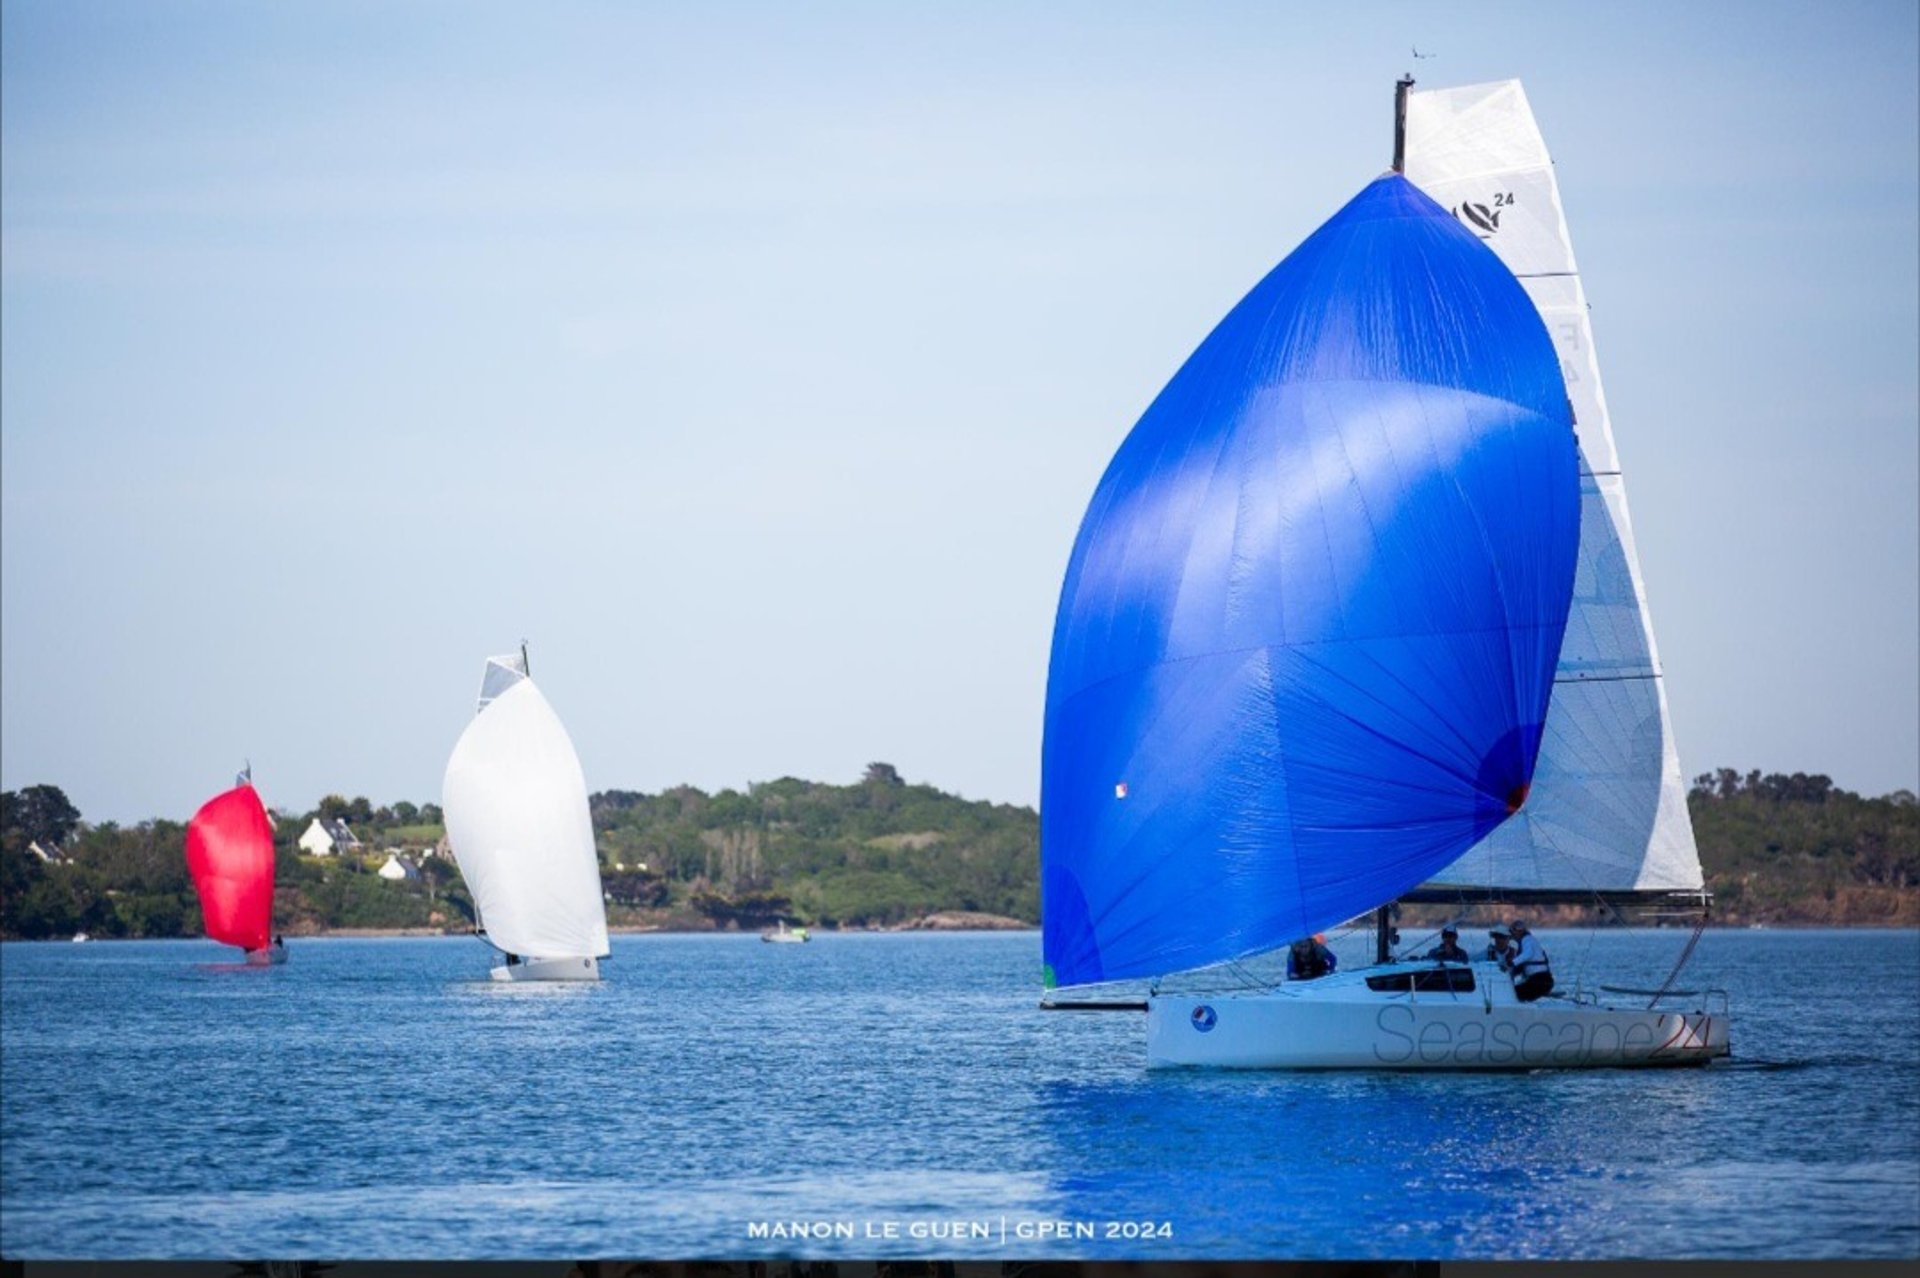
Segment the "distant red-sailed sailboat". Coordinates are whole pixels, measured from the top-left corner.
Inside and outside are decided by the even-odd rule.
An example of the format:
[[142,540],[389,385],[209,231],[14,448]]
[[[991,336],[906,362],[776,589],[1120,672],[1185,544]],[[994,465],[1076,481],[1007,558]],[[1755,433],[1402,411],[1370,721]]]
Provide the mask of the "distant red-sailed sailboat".
[[286,962],[287,954],[283,939],[271,932],[275,864],[272,821],[251,783],[250,773],[243,773],[235,787],[207,801],[192,817],[186,833],[186,861],[201,902],[205,933],[212,939],[244,949],[248,965],[276,965]]

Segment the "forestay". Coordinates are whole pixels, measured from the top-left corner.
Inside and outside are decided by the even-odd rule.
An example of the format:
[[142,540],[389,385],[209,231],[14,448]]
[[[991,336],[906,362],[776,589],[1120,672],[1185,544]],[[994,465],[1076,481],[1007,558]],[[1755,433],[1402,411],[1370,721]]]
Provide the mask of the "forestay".
[[[608,951],[602,892],[583,772],[567,732],[536,685],[523,675],[483,701],[483,707],[458,741],[447,766],[442,794],[449,841],[491,943],[510,953],[533,957],[603,957]],[[507,658],[488,661],[488,676]]]
[[1252,290],[1190,357],[1128,436],[1099,484],[1074,545],[1059,604],[1048,683],[1042,786],[1044,947],[1050,983],[1066,985],[1178,970],[1271,948],[1375,906],[1433,876],[1510,815],[1529,788],[1572,586],[1579,517],[1578,469],[1560,366],[1533,304],[1492,252],[1402,177],[1374,181]]
[[1612,432],[1595,355],[1587,304],[1571,246],[1552,163],[1518,80],[1410,94],[1407,115],[1406,175],[1484,241],[1519,278],[1553,337],[1572,404],[1581,456],[1581,531],[1574,594],[1533,789],[1521,813],[1432,880],[1431,888],[1516,889],[1536,895],[1697,891],[1703,883]]

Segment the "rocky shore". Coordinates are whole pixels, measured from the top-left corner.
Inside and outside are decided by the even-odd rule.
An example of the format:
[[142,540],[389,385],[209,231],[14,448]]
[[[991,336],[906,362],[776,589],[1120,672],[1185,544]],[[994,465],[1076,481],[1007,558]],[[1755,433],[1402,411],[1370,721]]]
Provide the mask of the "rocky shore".
[[964,911],[942,911],[896,925],[886,930],[893,931],[1021,931],[1037,929],[1037,924],[1001,915]]

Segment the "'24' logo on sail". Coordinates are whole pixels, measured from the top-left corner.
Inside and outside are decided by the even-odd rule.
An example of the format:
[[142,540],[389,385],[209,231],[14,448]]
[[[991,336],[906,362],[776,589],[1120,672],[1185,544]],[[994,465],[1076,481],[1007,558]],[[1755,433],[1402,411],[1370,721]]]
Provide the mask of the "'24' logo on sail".
[[1483,203],[1464,202],[1450,211],[1457,218],[1467,223],[1482,239],[1489,238],[1498,231],[1501,213],[1516,202],[1512,192],[1499,192],[1494,194],[1491,205]]

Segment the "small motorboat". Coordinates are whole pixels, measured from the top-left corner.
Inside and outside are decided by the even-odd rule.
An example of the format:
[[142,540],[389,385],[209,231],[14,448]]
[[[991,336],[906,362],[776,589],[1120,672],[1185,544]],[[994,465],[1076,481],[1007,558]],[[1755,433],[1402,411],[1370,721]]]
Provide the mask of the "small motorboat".
[[809,930],[805,927],[789,928],[783,919],[772,929],[762,932],[761,941],[769,943],[804,943],[810,940]]

